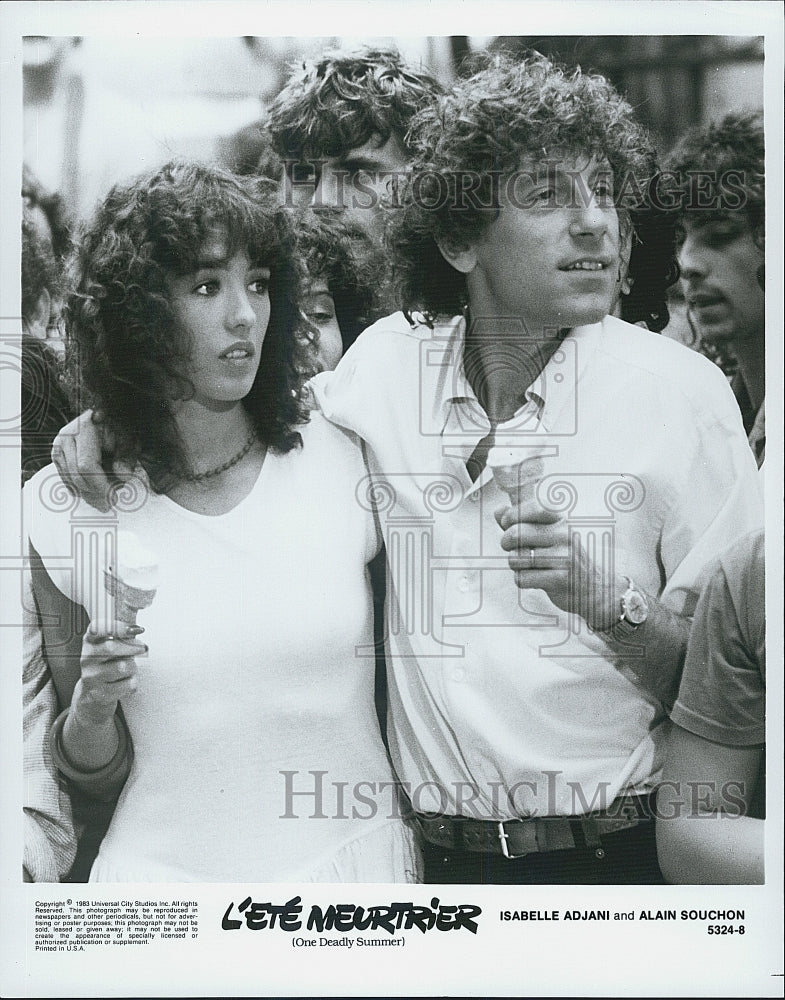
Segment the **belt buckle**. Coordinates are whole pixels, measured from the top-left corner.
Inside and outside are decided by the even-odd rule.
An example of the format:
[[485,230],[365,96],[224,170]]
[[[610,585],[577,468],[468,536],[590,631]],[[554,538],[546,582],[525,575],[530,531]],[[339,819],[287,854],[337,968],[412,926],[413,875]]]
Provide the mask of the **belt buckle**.
[[509,834],[504,830],[504,821],[497,821],[498,837],[500,841],[502,854],[507,860],[513,860],[525,857],[531,852],[527,851],[519,854],[511,854],[508,845]]

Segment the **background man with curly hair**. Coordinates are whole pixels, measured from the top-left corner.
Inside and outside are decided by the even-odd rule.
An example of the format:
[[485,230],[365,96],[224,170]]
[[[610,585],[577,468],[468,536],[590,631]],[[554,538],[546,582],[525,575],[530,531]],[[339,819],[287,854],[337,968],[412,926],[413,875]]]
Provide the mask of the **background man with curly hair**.
[[[608,315],[618,293],[632,213],[647,211],[654,159],[649,141],[626,104],[602,77],[562,70],[536,55],[519,63],[499,57],[416,117],[409,137],[414,160],[404,208],[393,216],[389,242],[405,312],[381,320],[359,338],[332,376],[316,376],[316,393],[327,416],[364,438],[388,557],[389,750],[426,838],[426,879],[436,882],[645,883],[661,881],[651,819],[652,793],[661,770],[668,706],[674,697],[704,565],[723,544],[761,522],[755,470],[729,386],[716,366],[680,345]],[[539,486],[515,504],[500,487],[486,461],[503,423],[512,464],[537,456]]]
[[[760,113],[732,113],[707,128],[687,134],[671,155],[668,165],[680,185],[683,233],[679,259],[689,319],[701,342],[722,355],[731,354],[737,369],[733,387],[759,467],[763,463],[765,447],[764,401],[765,391],[765,303],[764,280],[765,235],[765,151],[763,121]],[[700,178],[700,191],[697,195],[696,178]]]
[[[427,877],[434,882],[660,882],[649,805],[661,766],[667,706],[674,698],[704,564],[722,545],[761,522],[755,468],[723,373],[703,358],[652,333],[666,324],[665,290],[676,274],[672,222],[648,195],[656,167],[652,147],[625,104],[603,78],[561,69],[535,55],[519,63],[500,58],[438,100],[425,96],[406,135],[363,111],[362,91],[388,85],[387,72],[374,64],[334,79],[335,59],[306,69],[284,92],[270,120],[279,152],[316,157],[309,185],[298,186],[314,204],[344,206],[348,180],[362,171],[348,153],[394,151],[413,160],[401,208],[392,213],[389,246],[403,309],[363,332],[334,372],[316,377],[314,389],[326,416],[365,439],[372,483],[358,485],[358,500],[377,503],[388,559],[387,625],[390,752],[428,843]],[[539,447],[544,481],[536,499],[512,507],[485,463],[499,424],[511,422],[520,458]],[[625,286],[624,263],[629,253],[636,307],[624,319],[647,322],[647,331],[609,315]],[[75,434],[84,454],[70,465],[91,470],[89,435]],[[389,96],[368,105],[378,110],[395,103]],[[360,220],[374,215],[357,205]]]
[[286,85],[270,106],[267,124],[274,149],[284,163],[283,196],[286,205],[311,205],[314,209],[340,212],[345,219],[380,237],[383,229],[386,199],[394,199],[396,186],[407,169],[411,152],[405,139],[411,119],[443,90],[438,81],[424,68],[408,64],[395,49],[362,48],[355,51],[330,51],[315,62],[306,61],[294,69]]
[[[383,236],[385,218],[398,205],[398,192],[410,168],[414,150],[408,135],[413,116],[430,105],[443,91],[442,85],[425,68],[407,63],[395,49],[364,48],[326,52],[317,62],[305,62],[294,68],[290,78],[269,109],[267,127],[274,152],[283,162],[283,203],[337,213],[378,240]],[[676,215],[659,204],[639,204],[631,214],[633,225],[626,251],[628,273],[617,289],[618,312],[625,320],[659,331],[667,324],[666,290],[677,278],[671,251]]]
[[[674,710],[659,809],[667,817],[671,786],[712,775],[719,785],[733,780],[738,791],[741,809],[723,811],[712,790],[676,820],[658,823],[658,843],[663,869],[674,882],[751,884],[764,882],[766,651],[765,590],[765,549],[763,531],[741,540],[722,553],[697,607],[680,689]],[[762,116],[756,113],[738,113],[684,137],[668,163],[680,185],[683,231],[680,259],[684,289],[691,323],[703,346],[736,365],[732,384],[759,468],[763,465],[765,449],[765,320],[764,279],[765,221],[765,154]],[[700,198],[696,197],[696,181],[700,183]]]

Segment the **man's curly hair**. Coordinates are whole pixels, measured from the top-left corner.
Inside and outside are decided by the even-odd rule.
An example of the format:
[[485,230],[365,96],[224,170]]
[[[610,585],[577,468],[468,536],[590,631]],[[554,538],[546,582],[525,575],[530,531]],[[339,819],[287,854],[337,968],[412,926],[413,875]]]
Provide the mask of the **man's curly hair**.
[[67,362],[71,386],[100,416],[115,436],[114,459],[145,466],[154,488],[161,491],[189,471],[169,403],[190,396],[194,389],[187,376],[190,351],[190,334],[178,327],[168,291],[167,279],[196,271],[204,243],[216,234],[226,241],[229,255],[245,250],[252,262],[270,269],[270,316],[256,379],[243,404],[254,422],[260,439],[273,449],[284,453],[302,442],[294,427],[304,419],[295,397],[295,332],[300,321],[298,294],[300,275],[287,213],[272,206],[258,182],[203,163],[174,162],[132,181],[113,187],[79,237],[69,264],[69,288],[66,303]]
[[340,327],[344,353],[364,330],[382,315],[383,291],[386,266],[386,258],[371,238],[359,225],[343,221],[339,216],[303,210],[295,219],[297,249],[311,281],[318,278],[325,282],[334,301],[337,321]]
[[[761,250],[765,249],[765,137],[762,113],[756,111],[733,112],[704,129],[688,132],[668,156],[665,165],[671,173],[681,195],[681,210],[694,222],[698,224],[731,214],[745,212],[756,244]],[[693,196],[693,177],[699,171],[701,175],[700,204]]]
[[355,51],[332,50],[326,53],[316,62],[304,61],[294,66],[289,80],[269,108],[268,126],[276,152],[283,158],[339,156],[378,135],[382,144],[394,136],[406,148],[405,138],[412,117],[442,91],[441,85],[428,71],[407,64],[396,49],[366,48]]
[[[387,241],[395,263],[397,292],[404,307],[430,315],[459,313],[466,301],[465,279],[442,258],[436,240],[461,248],[472,244],[499,214],[492,195],[497,178],[514,174],[526,159],[545,161],[562,154],[578,153],[603,158],[610,165],[616,190],[624,190],[624,216],[649,222],[650,235],[640,241],[652,255],[661,251],[666,256],[652,275],[643,266],[652,260],[640,249],[633,248],[637,312],[655,316],[661,328],[668,321],[664,290],[676,277],[675,263],[665,235],[649,219],[648,190],[656,164],[651,140],[626,103],[604,77],[560,66],[535,51],[517,59],[501,53],[485,57],[485,66],[414,117],[408,141],[414,153],[411,178],[404,195],[404,207],[393,215]],[[480,184],[472,188],[474,204],[460,192],[465,179],[479,177]]]

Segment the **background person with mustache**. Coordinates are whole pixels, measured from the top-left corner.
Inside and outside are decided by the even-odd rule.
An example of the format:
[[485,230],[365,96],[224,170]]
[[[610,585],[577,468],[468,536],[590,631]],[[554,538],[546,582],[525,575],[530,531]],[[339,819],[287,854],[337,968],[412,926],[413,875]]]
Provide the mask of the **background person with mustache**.
[[[660,863],[669,883],[758,884],[764,881],[766,650],[764,536],[762,530],[742,538],[719,558],[698,603],[679,692],[671,714],[672,723],[659,802],[657,840]],[[763,465],[765,450],[765,301],[764,278],[765,234],[765,155],[763,122],[760,113],[730,114],[703,130],[687,134],[671,155],[668,165],[680,187],[683,235],[679,258],[689,322],[703,349],[717,358],[724,368],[735,366],[732,384],[759,469]],[[684,800],[684,788],[698,780],[707,788],[707,775],[714,780],[709,796],[698,802]],[[732,788],[739,794],[735,804],[722,802],[714,790]]]
[[765,451],[764,399],[765,395],[765,301],[764,278],[765,238],[765,154],[763,120],[759,113],[730,114],[704,130],[688,133],[672,153],[667,165],[680,185],[683,233],[679,262],[690,324],[703,345],[721,355],[731,355],[737,368],[732,384],[758,466],[762,467]]
[[[483,288],[494,293],[491,312],[485,309],[484,295],[468,296],[469,316],[479,315],[482,318],[512,315],[509,312],[499,312],[498,293],[503,292],[502,299],[526,299],[524,314],[529,321],[531,308],[537,313],[535,318],[547,328],[563,328],[566,333],[571,326],[581,326],[582,323],[609,328],[613,342],[623,334],[625,356],[638,349],[646,355],[646,365],[653,364],[663,381],[654,380],[662,388],[651,391],[651,385],[646,397],[650,405],[656,405],[656,416],[649,415],[652,423],[641,413],[641,400],[636,397],[630,405],[619,407],[616,424],[607,416],[611,398],[617,399],[623,384],[601,366],[591,376],[602,377],[603,385],[607,386],[608,398],[600,392],[605,410],[580,415],[581,441],[591,438],[589,419],[602,416],[604,427],[602,436],[604,442],[608,431],[607,447],[615,446],[620,441],[625,447],[643,447],[640,434],[662,425],[662,413],[667,412],[669,429],[678,428],[681,436],[675,435],[684,453],[683,467],[687,467],[691,453],[712,456],[703,472],[723,481],[729,467],[731,475],[733,497],[728,497],[723,517],[716,520],[718,529],[722,524],[746,524],[748,518],[755,522],[756,506],[744,485],[748,480],[747,468],[750,467],[754,483],[754,464],[746,448],[740,427],[731,436],[732,461],[724,461],[726,441],[707,440],[696,448],[686,448],[685,439],[693,440],[702,428],[707,414],[690,408],[689,417],[684,414],[685,400],[695,395],[694,379],[698,378],[701,385],[708,379],[705,386],[712,405],[707,405],[710,411],[715,403],[723,411],[723,417],[738,423],[738,414],[732,412],[733,402],[730,400],[730,409],[725,402],[730,395],[720,375],[705,363],[702,370],[694,368],[695,359],[687,352],[681,359],[682,366],[692,367],[685,377],[694,376],[690,394],[681,393],[677,385],[672,393],[673,368],[666,341],[650,338],[645,332],[636,333],[626,322],[617,326],[607,316],[613,299],[621,289],[621,317],[629,322],[645,321],[650,330],[658,330],[667,322],[667,309],[664,307],[664,288],[670,283],[671,257],[667,231],[652,242],[641,237],[638,212],[646,212],[652,205],[627,206],[639,241],[633,242],[629,275],[639,278],[631,287],[637,293],[635,313],[630,311],[633,295],[621,288],[625,276],[617,264],[621,253],[621,235],[615,207],[606,204],[604,208],[591,196],[587,204],[573,207],[576,217],[569,220],[571,240],[577,240],[577,246],[551,260],[556,252],[553,238],[540,239],[532,255],[520,254],[521,236],[533,237],[530,226],[525,226],[526,233],[517,232],[527,212],[506,212],[504,219],[496,219],[495,239],[489,239],[486,228],[491,219],[472,219],[478,231],[472,232],[468,247],[436,246],[430,232],[407,233],[407,239],[391,239],[390,251],[398,264],[410,264],[410,269],[421,274],[419,284],[429,294],[423,300],[408,287],[401,303],[413,311],[448,314],[447,326],[462,336],[460,307],[467,304],[465,296],[461,301],[454,301],[455,296],[437,301],[439,291],[445,291],[444,281],[432,279],[432,269],[425,272],[421,269],[416,237],[424,239],[430,260],[434,260],[442,269],[440,277],[453,276],[450,289],[460,292],[468,285],[467,271],[478,271],[471,280],[476,287],[478,278],[487,279]],[[421,378],[433,375],[436,369],[425,373],[419,371],[419,339],[421,336],[433,336],[421,312],[419,320],[413,315],[411,328],[407,323],[404,330],[395,324],[404,318],[399,314],[382,322],[362,335],[338,368],[335,381],[328,381],[320,399],[328,416],[336,422],[359,430],[360,434],[368,441],[376,467],[384,476],[399,470],[401,460],[409,471],[404,473],[406,480],[413,467],[416,472],[439,476],[444,458],[441,454],[441,435],[434,441],[440,456],[431,456],[438,463],[434,466],[422,465],[419,449],[425,440],[419,430],[414,439],[407,440],[411,453],[401,458],[393,453],[396,440],[391,428],[402,428],[416,418],[424,400],[429,411],[428,387],[421,384]],[[531,106],[534,117],[542,113],[543,121],[533,122],[556,151],[579,154],[578,161],[565,162],[568,172],[561,178],[569,187],[569,178],[578,170],[582,181],[593,189],[606,172],[604,158],[612,145],[617,162],[614,163],[615,180],[621,181],[628,166],[632,169],[630,158],[634,158],[636,171],[647,179],[656,166],[653,162],[653,153],[647,141],[640,136],[630,120],[630,108],[620,102],[617,95],[610,93],[610,113],[620,112],[615,120],[614,140],[608,138],[605,117],[602,113],[610,91],[603,79],[587,81],[579,72],[566,78],[559,71],[552,71],[546,60],[541,68],[531,66],[531,79],[525,71],[523,89],[526,91],[524,102],[517,93],[511,101],[508,98],[504,80],[473,79],[464,95],[467,113],[478,114],[490,95],[504,103],[505,113],[515,113],[516,108],[525,117]],[[442,861],[443,852],[437,849],[434,869],[431,872],[432,881],[634,881],[638,883],[662,880],[657,866],[651,824],[628,824],[613,835],[615,838],[601,848],[595,844],[576,850],[577,841],[571,851],[566,848],[571,821],[576,819],[570,810],[571,802],[560,803],[557,819],[561,850],[549,851],[545,840],[539,848],[540,858],[512,865],[502,856],[499,823],[492,823],[492,845],[500,848],[486,855],[483,849],[473,855],[472,864],[462,851],[447,870]],[[406,707],[411,710],[413,733],[417,740],[402,739],[396,734],[400,750],[420,758],[420,763],[431,763],[440,779],[440,787],[463,790],[482,785],[490,791],[495,781],[487,781],[482,767],[474,767],[471,756],[491,739],[498,728],[499,717],[486,727],[477,717],[482,714],[475,704],[465,739],[460,737],[460,754],[468,758],[468,772],[456,770],[445,764],[445,757],[440,751],[443,748],[432,745],[428,754],[417,742],[425,739],[429,728],[426,712],[418,719],[422,706],[415,675],[411,668],[414,653],[393,650],[391,668],[400,690],[415,690],[414,704]],[[648,665],[646,678],[631,682],[638,690],[636,706],[646,715],[652,702],[656,702],[656,722],[663,721],[662,702],[668,700],[674,682],[676,683],[686,642],[687,622],[682,623],[681,615],[670,613],[650,597],[650,620],[642,642],[655,654],[631,665],[632,672],[637,667]],[[455,634],[462,641],[470,639],[469,650],[477,662],[485,662],[483,673],[495,677],[491,686],[496,693],[489,696],[494,703],[502,701],[506,682],[510,680],[516,689],[524,683],[518,670],[513,681],[507,674],[514,669],[523,653],[518,647],[513,658],[508,658],[500,648],[486,656],[482,653],[483,642],[503,641],[507,630],[498,628],[498,618],[494,618],[494,601],[488,592],[483,592],[485,629],[473,629],[470,636],[466,631]],[[668,582],[677,604],[682,597],[687,605],[699,582],[694,578],[687,580],[705,555],[704,549],[712,547],[710,536],[690,539],[694,542],[694,552],[680,552],[684,558],[680,566],[676,552],[673,561],[674,577]],[[554,307],[554,295],[543,289],[538,276],[528,270],[520,271],[520,259],[537,261],[541,271],[547,259],[554,264],[558,273],[559,309]],[[466,484],[468,503],[462,505],[461,519],[470,518],[470,512],[475,505],[478,516],[481,510],[491,515],[488,529],[497,537],[498,528],[492,517],[492,505],[480,504],[481,492],[490,480],[489,473],[478,481],[476,487]],[[550,236],[553,235],[552,226],[557,224],[562,212],[568,209],[559,199],[564,194],[538,189],[537,197],[543,215],[539,222],[547,222]],[[682,509],[675,511],[672,526],[682,544],[702,518],[701,512]],[[450,597],[455,609],[455,601],[464,602],[460,609],[464,615],[474,597],[472,589],[483,576],[467,574],[455,581],[458,594]],[[520,167],[520,158],[527,152],[536,157],[547,157],[547,152],[541,152],[545,139],[536,144],[529,134],[529,142],[513,141],[510,152],[512,171]],[[494,575],[494,584],[508,584],[513,589],[498,595],[503,606],[502,616],[508,616],[510,601],[521,611],[513,583],[508,577],[505,554],[499,552],[503,572]],[[657,494],[664,505],[670,487],[676,485],[671,451],[661,451],[663,481]],[[607,622],[594,621],[595,626],[599,626],[594,639],[589,638],[582,628],[582,641],[588,641],[592,648],[589,658],[602,660],[607,653],[612,660],[617,652],[605,649],[605,640],[598,634],[602,626],[612,623],[612,617]],[[317,185],[315,176],[310,184],[303,184],[298,193],[314,195],[314,190],[320,186],[319,204],[312,203],[311,208],[328,208],[331,190],[337,190],[336,186],[325,185],[322,174]],[[483,417],[491,417],[497,421],[506,415],[502,411],[510,400],[483,398],[483,385],[476,386],[485,409]],[[608,685],[614,686],[614,671],[600,668],[605,680],[589,686],[593,699],[603,700],[608,696]],[[643,266],[644,259],[637,252],[641,246],[655,252],[663,266],[657,272],[657,283],[652,280],[651,269]],[[510,741],[503,739],[494,748],[505,760],[521,748],[517,738]],[[431,609],[440,631],[457,616],[448,614],[446,604]],[[530,378],[522,381],[514,376],[500,387],[502,396],[509,390],[520,393],[529,384]],[[568,120],[558,123],[563,126],[558,138],[566,140],[566,145],[553,139],[552,130],[561,112],[558,106],[563,97]],[[96,437],[93,426],[84,427],[73,437],[74,444],[90,445],[92,431],[93,445]],[[405,734],[408,723],[402,705],[392,705],[391,717]],[[593,790],[607,783],[601,775],[596,786],[593,773],[589,782],[578,781],[592,802]],[[419,151],[419,167],[431,168],[431,148],[427,141]],[[564,692],[560,692],[561,685],[551,680],[544,681],[551,688],[545,699],[555,704]],[[716,484],[698,492],[708,502],[711,497],[711,504],[721,505]],[[641,730],[642,741],[633,755],[648,754],[651,749],[648,736],[642,734],[649,731],[645,722]],[[458,163],[475,171],[479,162],[470,148]],[[601,711],[603,741],[616,729],[612,720]],[[519,573],[521,586],[531,594],[538,586],[523,580],[524,575],[535,572],[533,564]],[[596,98],[588,109],[582,99],[584,87],[597,88]],[[369,141],[362,132],[347,137],[347,145],[360,147]],[[460,372],[452,372],[462,376],[471,370],[478,371],[471,358],[465,356]],[[505,825],[505,837],[523,828],[518,826],[519,815]],[[502,239],[518,248],[515,253],[498,253]],[[540,86],[544,75],[554,89],[543,99]],[[520,759],[512,772],[504,774],[508,786],[514,786]],[[535,648],[533,660],[538,667],[551,668],[555,661],[551,660],[542,663]],[[470,558],[483,547],[476,538],[477,549],[469,538],[467,555]],[[584,110],[576,125],[571,112],[573,105],[580,105]],[[612,459],[614,469],[624,469],[624,460],[617,452]],[[353,177],[353,164],[342,161],[340,170]],[[654,562],[654,548],[646,554],[651,556],[650,574],[654,580],[657,570]],[[514,728],[517,733],[527,729],[522,718],[515,718]],[[418,388],[424,395],[415,400],[406,397],[411,389]],[[597,451],[586,451],[594,470],[597,468]],[[578,651],[575,668],[586,666],[586,657]],[[445,523],[449,531],[451,522],[460,515],[445,514]],[[478,443],[479,431],[471,442],[466,441],[470,453]],[[648,779],[654,777],[655,768],[647,772],[643,785],[649,789]],[[547,605],[548,613],[553,617],[559,603]],[[451,672],[448,677],[457,684],[464,679]],[[636,140],[635,156],[631,153],[628,139]],[[661,597],[660,588],[654,581],[651,592]],[[612,857],[607,853],[614,843],[620,848]],[[678,409],[678,415],[669,411],[668,399]],[[646,466],[641,458],[635,458],[635,468]],[[464,818],[457,802],[455,810],[458,820]],[[529,560],[533,549],[526,548],[523,555]],[[548,359],[535,352],[542,366]],[[427,663],[429,654],[425,647],[422,662]],[[626,783],[626,788],[636,789],[634,780]],[[619,601],[615,601],[615,616],[620,614]],[[601,195],[601,200],[607,203],[609,191]],[[291,157],[294,153],[290,142],[286,150]],[[535,640],[540,637],[531,633],[524,638]],[[665,616],[670,626],[664,629],[661,628]],[[485,133],[481,131],[477,140],[482,144]],[[544,777],[539,791],[546,792]],[[645,794],[640,798],[644,805],[649,800]],[[462,401],[454,398],[450,405],[458,405]],[[625,369],[628,379],[634,366]],[[443,131],[441,118],[437,124],[439,132]],[[556,771],[542,769],[543,776]],[[634,267],[636,255],[642,266]],[[275,119],[271,122],[271,131],[275,133]],[[414,783],[420,787],[416,769]],[[560,715],[565,725],[568,713]],[[442,735],[433,735],[438,745]],[[701,392],[696,393],[700,410]],[[624,714],[626,705],[618,706],[621,713]],[[101,469],[93,459],[92,468]],[[461,258],[461,249],[470,254]],[[491,351],[493,361],[496,355],[496,348]],[[586,312],[588,300],[591,300],[591,308]],[[82,463],[79,459],[74,467],[78,469]],[[533,825],[526,827],[530,833],[534,831]],[[603,349],[609,346],[604,336]],[[472,437],[473,425],[466,437]],[[480,520],[473,518],[479,530]],[[634,632],[636,640],[643,632]],[[500,704],[494,706],[503,715]],[[405,767],[400,772],[408,778]],[[567,818],[560,812],[567,808]],[[404,485],[403,479],[396,480],[399,485]],[[407,149],[407,155],[418,151]],[[542,556],[542,545],[536,545]],[[445,658],[444,666],[447,669],[449,661]],[[335,179],[336,171],[328,172]],[[444,376],[450,382],[450,372]],[[478,260],[469,259],[474,253]],[[418,804],[425,805],[421,796]],[[388,405],[394,409],[384,412]],[[507,731],[506,721],[501,728]],[[468,474],[468,460],[464,472]],[[494,126],[493,135],[499,135]],[[691,528],[686,522],[695,522]],[[453,121],[449,115],[445,122]],[[439,322],[444,330],[443,318]],[[627,864],[634,857],[634,864]],[[368,169],[367,160],[363,169]],[[467,811],[474,816],[473,809]],[[661,394],[667,392],[667,399]],[[372,140],[378,145],[379,139]]]
[[394,204],[396,188],[409,167],[412,153],[406,136],[413,116],[431,103],[442,91],[442,86],[426,68],[407,63],[395,48],[363,48],[327,51],[320,59],[295,66],[286,84],[269,109],[267,126],[274,151],[285,164],[280,184],[283,203],[288,207],[306,207],[336,215],[364,230],[380,245],[390,204]]

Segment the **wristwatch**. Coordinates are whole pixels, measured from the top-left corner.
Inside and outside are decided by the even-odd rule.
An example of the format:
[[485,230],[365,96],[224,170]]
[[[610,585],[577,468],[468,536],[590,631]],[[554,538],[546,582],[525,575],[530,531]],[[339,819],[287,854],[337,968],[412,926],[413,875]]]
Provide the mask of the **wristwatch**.
[[637,589],[632,579],[628,575],[627,580],[628,586],[621,598],[621,609],[619,617],[612,627],[611,632],[617,638],[623,638],[632,634],[647,621],[649,610],[645,595]]

